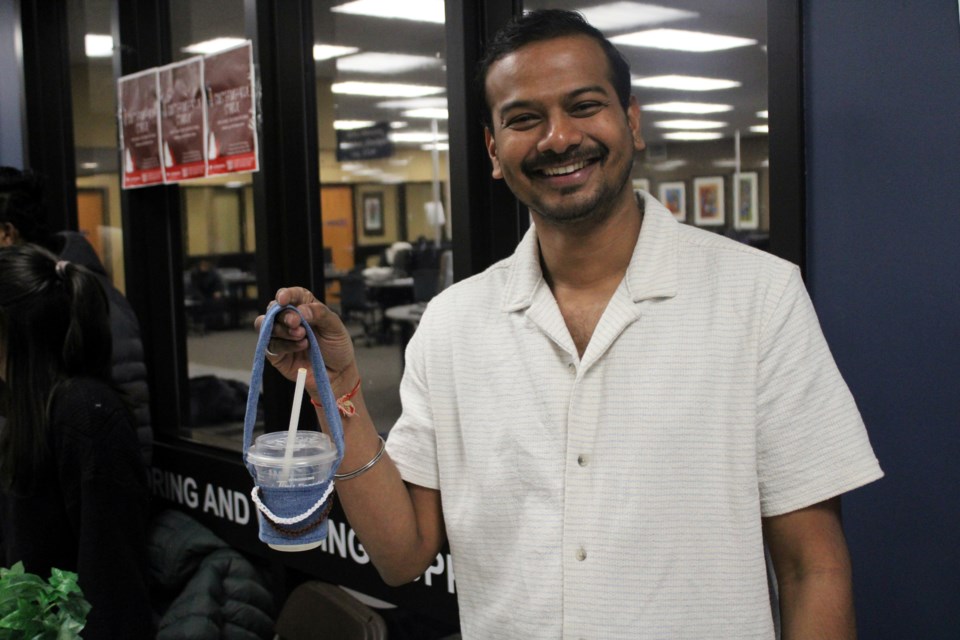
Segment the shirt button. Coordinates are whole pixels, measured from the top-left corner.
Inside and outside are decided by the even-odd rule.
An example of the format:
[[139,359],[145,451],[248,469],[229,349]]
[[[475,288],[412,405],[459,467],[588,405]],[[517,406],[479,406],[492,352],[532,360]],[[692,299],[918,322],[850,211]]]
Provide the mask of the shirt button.
[[587,555],[585,550],[581,547],[576,552],[576,559],[579,561],[583,561],[586,559]]
[[576,366],[575,362],[571,361],[567,364],[568,369],[572,372],[576,372]]
[[588,462],[588,457],[584,454],[582,454],[578,456],[577,461],[579,465],[579,466],[583,467],[587,466]]

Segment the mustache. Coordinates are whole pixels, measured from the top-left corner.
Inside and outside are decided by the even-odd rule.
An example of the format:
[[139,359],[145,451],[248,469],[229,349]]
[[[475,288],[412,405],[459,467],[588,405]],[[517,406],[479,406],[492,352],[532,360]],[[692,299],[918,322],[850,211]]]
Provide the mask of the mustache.
[[608,149],[602,145],[584,149],[577,149],[560,154],[552,152],[539,153],[537,156],[521,162],[521,170],[527,173],[542,171],[543,169],[572,164],[582,161],[598,160],[603,161],[608,154]]

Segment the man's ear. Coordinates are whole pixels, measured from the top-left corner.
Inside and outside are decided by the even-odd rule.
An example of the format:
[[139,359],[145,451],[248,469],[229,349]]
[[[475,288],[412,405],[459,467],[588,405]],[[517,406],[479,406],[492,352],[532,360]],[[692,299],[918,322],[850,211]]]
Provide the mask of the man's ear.
[[627,110],[627,115],[628,123],[632,133],[633,142],[635,151],[640,151],[645,149],[646,145],[641,132],[641,117],[640,108],[635,96],[631,96]]
[[497,155],[496,142],[492,133],[489,127],[484,128],[485,143],[492,166],[492,177],[495,179],[502,179],[503,175]]

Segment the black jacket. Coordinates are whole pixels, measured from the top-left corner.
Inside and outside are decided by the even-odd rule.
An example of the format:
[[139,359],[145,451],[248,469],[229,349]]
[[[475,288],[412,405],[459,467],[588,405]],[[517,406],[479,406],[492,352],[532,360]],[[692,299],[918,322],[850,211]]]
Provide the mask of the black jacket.
[[86,267],[95,274],[106,292],[109,300],[112,337],[112,377],[119,390],[124,394],[135,416],[138,440],[145,464],[150,466],[153,437],[150,413],[150,399],[146,367],[138,320],[130,304],[121,292],[114,287],[92,246],[80,232],[63,231],[55,234],[53,250],[60,258]]

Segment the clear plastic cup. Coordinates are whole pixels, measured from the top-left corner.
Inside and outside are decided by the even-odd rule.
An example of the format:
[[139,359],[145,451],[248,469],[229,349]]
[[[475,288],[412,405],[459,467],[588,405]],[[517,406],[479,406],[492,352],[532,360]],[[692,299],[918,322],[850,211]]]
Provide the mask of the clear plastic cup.
[[[296,431],[291,459],[286,460],[287,431],[278,431],[259,436],[248,451],[248,459],[256,468],[258,484],[262,487],[298,487],[318,485],[317,500],[321,497],[319,485],[327,479],[337,456],[336,447],[326,434],[316,431]],[[306,551],[317,547],[324,541],[317,541],[309,543],[297,543],[292,541],[285,544],[268,544],[271,548],[281,551]]]
[[326,480],[337,456],[336,447],[327,435],[318,431],[299,431],[295,434],[294,447],[288,464],[285,458],[286,454],[288,431],[276,431],[259,436],[248,450],[248,460],[256,467],[258,484],[263,487],[295,487],[319,484]]

